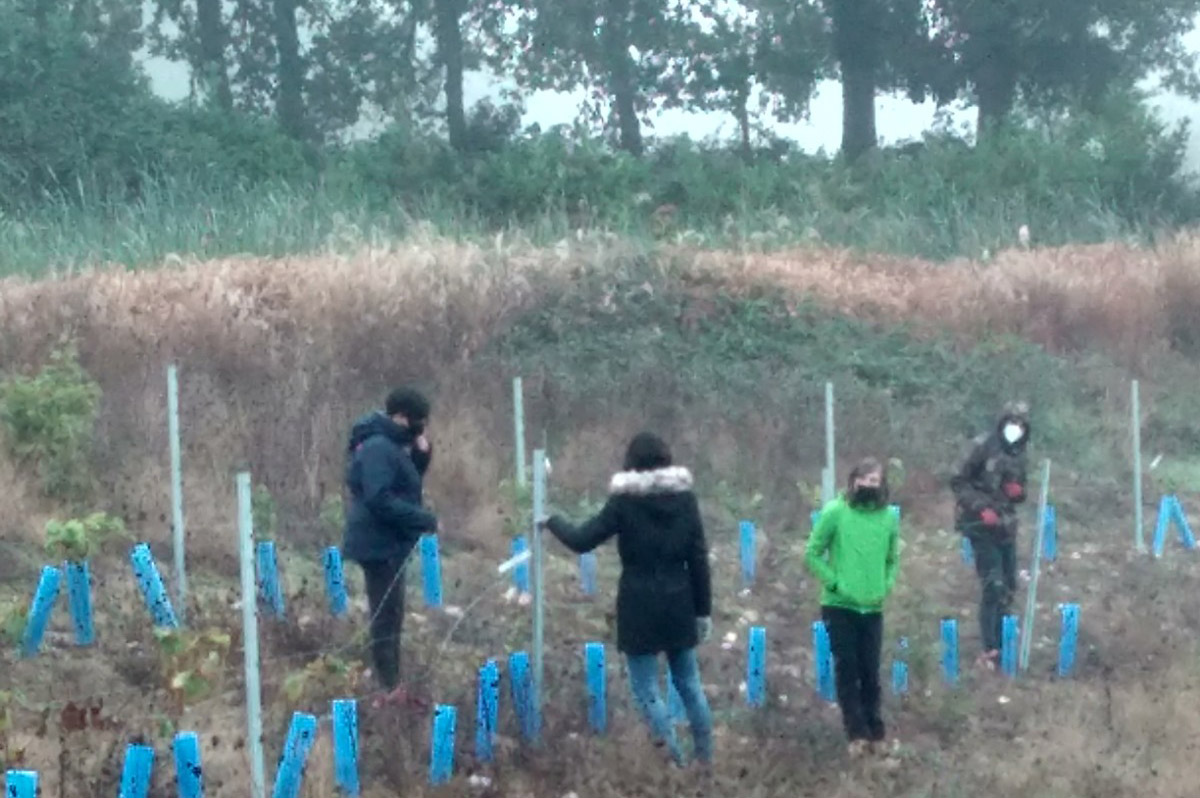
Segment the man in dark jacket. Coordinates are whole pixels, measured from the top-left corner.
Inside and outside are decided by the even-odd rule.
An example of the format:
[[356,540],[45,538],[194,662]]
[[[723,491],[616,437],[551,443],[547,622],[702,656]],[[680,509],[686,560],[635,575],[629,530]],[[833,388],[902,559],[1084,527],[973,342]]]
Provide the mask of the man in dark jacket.
[[622,568],[617,595],[618,649],[625,655],[633,694],[657,741],[667,746],[676,762],[682,763],[682,752],[658,684],[659,654],[666,654],[671,677],[682,699],[692,731],[697,759],[708,765],[712,758],[712,719],[700,679],[695,647],[711,635],[712,594],[708,550],[691,472],[686,468],[673,465],[669,446],[654,434],[641,433],[630,442],[622,470],[611,478],[608,499],[600,513],[579,527],[558,516],[538,520],[562,543],[577,553],[587,553],[615,536]]
[[971,540],[978,574],[983,586],[979,614],[983,650],[979,663],[990,669],[995,669],[1000,653],[1003,618],[1008,612],[1017,587],[1016,537],[1018,529],[1017,506],[1026,500],[1027,447],[1031,434],[1028,406],[1020,401],[1006,405],[993,431],[976,438],[971,452],[951,484],[956,497],[956,528]]
[[345,483],[349,496],[344,544],[344,556],[359,563],[363,569],[371,614],[370,627],[373,660],[379,684],[395,698],[399,697],[400,656],[399,650],[404,611],[405,583],[404,573],[407,560],[422,534],[437,531],[437,517],[423,508],[423,477],[432,459],[432,451],[424,433],[431,405],[420,392],[405,388],[392,391],[387,398],[384,412],[375,411],[355,421],[349,437]]

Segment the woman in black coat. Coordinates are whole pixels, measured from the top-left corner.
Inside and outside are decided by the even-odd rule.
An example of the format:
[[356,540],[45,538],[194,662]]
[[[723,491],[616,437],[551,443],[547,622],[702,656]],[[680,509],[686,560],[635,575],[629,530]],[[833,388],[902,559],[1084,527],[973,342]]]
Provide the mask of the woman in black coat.
[[578,528],[556,515],[545,521],[545,527],[567,547],[578,553],[587,553],[615,536],[622,566],[617,603],[618,647],[627,660],[632,692],[658,743],[666,745],[677,764],[684,760],[665,701],[660,693],[658,655],[666,654],[672,680],[682,699],[692,731],[697,759],[706,764],[712,759],[712,718],[700,679],[695,648],[711,636],[711,582],[707,546],[690,470],[672,465],[670,449],[659,437],[642,432],[629,443],[623,470],[612,477],[607,503],[597,515]]

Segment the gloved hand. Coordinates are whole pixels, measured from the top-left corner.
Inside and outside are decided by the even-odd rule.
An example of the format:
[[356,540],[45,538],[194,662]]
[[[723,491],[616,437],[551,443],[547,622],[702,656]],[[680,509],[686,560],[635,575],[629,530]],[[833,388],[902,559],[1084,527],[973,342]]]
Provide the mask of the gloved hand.
[[702,643],[706,642],[711,638],[712,632],[712,622],[710,617],[698,617],[696,621],[699,640]]
[[999,525],[1000,521],[998,514],[991,508],[987,508],[980,512],[980,519],[983,524],[990,527]]
[[1003,490],[1006,496],[1011,500],[1017,500],[1023,497],[1024,493],[1024,490],[1020,484],[1013,482],[1003,484]]

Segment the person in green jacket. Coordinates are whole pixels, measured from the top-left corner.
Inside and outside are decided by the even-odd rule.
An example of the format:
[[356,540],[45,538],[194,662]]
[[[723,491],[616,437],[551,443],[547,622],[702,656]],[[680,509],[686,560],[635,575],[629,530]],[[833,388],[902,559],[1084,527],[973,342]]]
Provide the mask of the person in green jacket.
[[880,709],[881,699],[880,672],[884,602],[893,589],[898,571],[899,520],[889,507],[887,477],[880,462],[869,457],[856,465],[849,474],[847,491],[824,506],[806,548],[806,564],[823,586],[821,598],[822,617],[828,631],[835,672],[836,690],[851,756],[855,758],[885,739],[886,732]]

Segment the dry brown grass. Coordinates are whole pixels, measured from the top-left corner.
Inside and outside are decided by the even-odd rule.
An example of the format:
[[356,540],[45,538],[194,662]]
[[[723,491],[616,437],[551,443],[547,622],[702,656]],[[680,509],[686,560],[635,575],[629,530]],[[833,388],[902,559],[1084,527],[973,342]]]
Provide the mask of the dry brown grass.
[[1195,310],[1200,302],[1200,242],[1188,234],[1152,252],[1115,243],[1037,251],[1007,250],[988,263],[965,261],[938,264],[880,255],[861,256],[840,251],[806,249],[784,254],[731,256],[727,253],[705,253],[696,262],[714,272],[737,275],[752,284],[783,285],[851,314],[893,322],[912,322],[938,330],[953,329],[969,335],[1010,334],[1035,341],[1056,352],[1096,348],[1110,352],[1127,365],[1140,366],[1166,343],[1192,343],[1200,322]]
[[[576,242],[573,249],[547,252],[501,241],[489,249],[435,242],[347,257],[244,259],[175,265],[148,272],[100,271],[50,282],[0,281],[0,369],[36,364],[63,335],[76,336],[85,365],[99,378],[105,393],[100,432],[103,470],[121,511],[152,539],[163,539],[169,515],[161,480],[166,448],[162,371],[172,358],[182,364],[189,513],[194,530],[212,529],[227,520],[232,468],[247,465],[291,508],[308,515],[339,482],[340,437],[348,417],[374,404],[387,385],[413,381],[436,387],[447,445],[438,470],[448,503],[469,510],[452,524],[470,537],[493,517],[486,501],[508,459],[471,442],[508,440],[506,375],[489,373],[471,358],[547,290],[570,281],[583,266],[618,269],[637,256],[605,240]],[[691,305],[681,310],[680,323],[705,315],[708,294],[777,285],[855,315],[958,331],[967,336],[1004,332],[1032,339],[1056,350],[1097,347],[1140,369],[1171,342],[1185,349],[1200,341],[1200,278],[1197,241],[1184,237],[1150,253],[1116,244],[1000,254],[994,262],[940,264],[815,249],[768,255],[676,250],[661,254],[694,287]],[[530,375],[531,415],[555,417],[553,387]],[[611,405],[600,416],[577,407],[569,421],[612,431]],[[770,437],[769,424],[737,421],[736,439],[756,430]],[[631,426],[656,410],[624,405]],[[198,536],[201,558],[216,554],[211,537]],[[585,453],[589,479],[605,470]],[[670,418],[671,431],[686,436],[689,424]]]
[[[169,518],[163,369],[172,358],[181,364],[189,550],[200,617],[236,629],[229,578],[236,572],[232,473],[247,466],[282,502],[281,544],[297,573],[309,573],[323,538],[313,519],[321,498],[339,489],[345,425],[394,383],[416,381],[434,388],[436,456],[429,491],[446,525],[446,594],[460,605],[490,590],[446,644],[452,620],[437,614],[409,618],[411,662],[422,670],[441,651],[445,665],[426,679],[431,694],[460,708],[459,742],[470,749],[473,668],[525,641],[528,613],[503,601],[490,574],[505,550],[497,486],[511,464],[510,375],[475,357],[512,320],[588,266],[620,268],[638,254],[587,240],[568,256],[500,242],[488,249],[434,242],[342,258],[235,259],[135,273],[107,270],[44,283],[0,282],[0,371],[37,364],[65,332],[76,336],[85,365],[104,387],[97,463],[113,506],[167,563]],[[734,796],[1065,796],[1188,795],[1193,791],[1191,733],[1200,703],[1192,644],[1200,622],[1183,597],[1195,593],[1195,569],[1174,550],[1163,564],[1131,563],[1124,554],[1125,519],[1094,519],[1091,528],[1066,527],[1063,561],[1045,577],[1039,629],[1053,636],[1055,600],[1067,595],[1084,603],[1080,676],[1058,685],[1044,673],[1053,651],[1038,649],[1038,672],[1017,688],[974,682],[956,699],[931,680],[891,715],[908,748],[898,770],[851,768],[841,759],[835,716],[811,698],[808,625],[816,600],[796,557],[805,524],[767,524],[762,589],[737,599],[734,541],[717,522],[719,631],[743,630],[750,609],[771,628],[771,690],[790,699],[755,718],[739,707],[745,651],[705,650],[704,669],[721,722],[721,765],[706,794]],[[1061,350],[1099,347],[1140,368],[1164,347],[1200,345],[1200,245],[1184,237],[1152,253],[1112,245],[1002,254],[990,264],[935,264],[816,250],[770,255],[676,251],[661,253],[695,289],[679,323],[704,315],[710,293],[778,286],[856,315],[958,331],[966,337],[1006,331]],[[42,770],[46,795],[75,798],[114,792],[123,743],[140,736],[156,744],[160,766],[155,795],[170,794],[168,737],[160,724],[171,712],[158,684],[147,624],[121,551],[95,563],[101,646],[96,652],[71,649],[61,611],[45,658],[3,662],[3,674],[27,693],[32,708],[18,712],[18,741],[28,765]],[[582,734],[580,644],[606,636],[612,572],[599,605],[578,600],[572,561],[557,555],[551,561],[549,749],[531,754],[508,739],[491,789],[474,789],[461,782],[438,794],[546,798],[691,794],[700,788],[691,777],[665,773],[648,748],[613,664],[614,732],[601,742]],[[706,449],[710,467],[733,478],[775,471],[785,485],[796,467],[762,455],[788,432],[790,422],[759,408],[727,416],[705,407],[674,415],[669,397],[598,396],[596,408],[557,406],[553,383],[529,375],[530,440],[545,422],[556,432],[554,490],[599,488],[625,436],[650,416],[663,419],[685,457]],[[959,563],[955,538],[938,533],[949,515],[945,493],[926,475],[911,474],[904,583],[888,624],[934,647],[937,617],[973,605],[975,580]],[[319,582],[303,592],[292,577],[286,630],[264,625],[269,773],[293,708],[324,711],[320,701],[292,707],[279,693],[283,676],[323,648],[349,646],[352,630],[323,620]],[[233,658],[224,692],[175,721],[202,733],[214,798],[247,794],[239,659]],[[366,795],[423,795],[428,718],[365,718]],[[22,475],[0,457],[0,532],[23,558],[0,558],[0,586],[24,594],[32,587],[39,534],[48,513]],[[117,727],[60,738],[54,712],[43,722],[38,707],[101,696]],[[330,796],[329,751],[323,742],[314,753],[306,795]],[[799,496],[778,494],[774,519],[804,518]],[[866,444],[850,435],[842,445],[843,463]],[[974,636],[969,610],[963,619],[965,659]],[[1088,543],[1079,562],[1065,555]],[[459,773],[475,769],[464,755]]]

